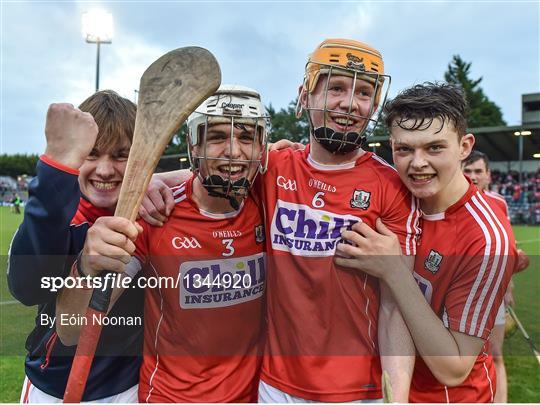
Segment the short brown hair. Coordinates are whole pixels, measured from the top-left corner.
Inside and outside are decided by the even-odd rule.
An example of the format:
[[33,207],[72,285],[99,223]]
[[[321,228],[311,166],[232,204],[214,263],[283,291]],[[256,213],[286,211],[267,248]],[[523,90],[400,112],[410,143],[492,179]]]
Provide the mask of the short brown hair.
[[[465,135],[467,126],[466,118],[468,106],[463,91],[456,86],[445,83],[438,83],[427,82],[410,87],[402,91],[392,100],[387,103],[384,108],[385,118],[385,122],[391,133],[392,126],[396,125],[401,128],[407,130],[427,129],[435,119],[440,118],[443,122],[448,122],[452,124],[457,132],[459,140]],[[437,132],[442,131],[442,127]]]
[[476,150],[473,150],[465,160],[463,161],[462,166],[465,167],[470,165],[474,163],[479,160],[483,160],[485,164],[486,170],[489,171],[489,161],[488,156],[484,153],[480,151]]
[[131,145],[135,125],[136,107],[134,103],[111,90],[103,90],[95,93],[80,104],[79,109],[92,115],[99,129],[98,134],[94,148],[101,151],[105,151],[112,150],[120,146],[127,140]]

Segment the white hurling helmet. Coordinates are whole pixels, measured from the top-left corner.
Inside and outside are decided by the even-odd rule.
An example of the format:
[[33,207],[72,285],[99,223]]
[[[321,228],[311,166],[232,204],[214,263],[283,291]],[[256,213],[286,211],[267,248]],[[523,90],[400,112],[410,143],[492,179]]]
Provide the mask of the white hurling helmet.
[[[267,136],[270,124],[269,117],[258,92],[247,87],[236,85],[222,85],[217,92],[202,103],[188,119],[188,148],[191,170],[199,175],[202,183],[211,196],[228,198],[234,208],[238,206],[236,197],[245,197],[256,177],[260,173],[265,173],[267,162]],[[212,157],[207,155],[207,136],[211,127],[219,124],[228,124],[228,152],[218,157]],[[239,159],[233,158],[232,150],[235,128],[254,135],[250,154]],[[213,171],[208,164],[212,161],[222,162],[222,165],[213,165]],[[241,177],[237,176],[242,173]]]

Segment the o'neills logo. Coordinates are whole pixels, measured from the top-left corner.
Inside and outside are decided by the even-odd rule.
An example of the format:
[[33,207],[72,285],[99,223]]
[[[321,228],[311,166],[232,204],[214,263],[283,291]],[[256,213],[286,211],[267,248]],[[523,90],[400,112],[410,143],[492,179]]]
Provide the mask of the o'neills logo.
[[337,190],[337,188],[322,181],[312,178],[310,178],[308,184],[310,187],[329,192],[334,192],[334,194]]
[[278,200],[275,209],[271,229],[272,247],[277,250],[287,251],[294,255],[305,256],[330,256],[334,255],[337,243],[343,243],[341,233],[346,229],[350,230],[355,223],[363,221],[358,217],[351,215],[344,215],[316,209],[306,205],[290,203]]
[[221,106],[221,108],[226,109],[231,109],[240,110],[243,108],[244,104],[239,104],[223,102]]
[[182,263],[180,267],[181,282],[180,287],[180,308],[187,309],[214,308],[231,306],[253,300],[261,297],[264,291],[266,277],[264,252],[248,256],[215,260],[190,261]]
[[242,236],[242,232],[237,230],[226,230],[222,231],[213,231],[211,235],[215,238],[235,238],[240,237]]

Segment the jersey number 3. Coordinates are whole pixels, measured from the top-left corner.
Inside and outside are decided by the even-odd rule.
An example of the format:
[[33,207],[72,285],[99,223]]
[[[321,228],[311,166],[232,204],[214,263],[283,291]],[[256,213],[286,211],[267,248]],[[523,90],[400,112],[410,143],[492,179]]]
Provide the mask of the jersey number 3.
[[226,251],[222,253],[223,256],[228,257],[232,256],[234,254],[235,250],[232,244],[234,240],[235,239],[223,239],[222,242],[223,245],[225,245]]

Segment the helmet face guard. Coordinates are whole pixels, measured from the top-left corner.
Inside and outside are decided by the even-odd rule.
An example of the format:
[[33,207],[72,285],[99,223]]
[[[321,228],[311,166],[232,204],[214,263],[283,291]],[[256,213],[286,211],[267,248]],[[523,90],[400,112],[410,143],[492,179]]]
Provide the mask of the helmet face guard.
[[[212,196],[218,196],[245,197],[256,177],[260,173],[265,173],[267,162],[267,135],[266,124],[258,118],[217,117],[205,114],[203,125],[198,126],[199,136],[199,142],[195,145],[191,145],[189,149],[190,161],[192,170],[198,174],[203,184]],[[216,157],[208,155],[208,135],[212,130],[212,125],[225,124],[228,128],[227,134],[228,138],[228,151],[225,156]],[[245,159],[233,159],[233,142],[242,142],[235,140],[235,129],[245,132],[254,138]],[[210,166],[212,162],[222,163],[225,170],[214,174]],[[241,170],[246,171],[248,176],[234,179],[235,173]],[[194,153],[195,146],[198,151]]]
[[[388,93],[391,78],[383,73],[383,62],[379,52],[362,43],[355,41],[337,39],[324,41],[310,57],[306,67],[306,72],[302,91],[305,93],[305,105],[302,107],[300,98],[297,107],[297,115],[301,114],[302,108],[306,109],[312,135],[324,148],[332,153],[341,154],[347,154],[361,147],[367,137],[371,136],[377,125]],[[346,109],[336,110],[328,107],[329,84],[337,76],[343,77],[351,90]],[[368,82],[370,89],[369,106],[364,114],[353,110],[358,85],[363,85],[360,81]],[[325,80],[323,87],[323,103],[313,101],[313,94],[320,80]],[[330,116],[339,119],[344,129],[340,131],[332,129],[328,121]],[[322,115],[322,122],[316,126],[313,119],[314,114]],[[364,110],[366,101],[364,96]]]
[[[266,171],[267,163],[267,136],[269,128],[269,118],[260,100],[260,96],[253,90],[238,86],[223,86],[216,94],[204,102],[188,120],[188,148],[191,170],[198,175],[200,180],[210,196],[226,198],[230,201],[233,208],[238,209],[237,197],[245,198],[257,175]],[[227,142],[226,151],[216,156],[209,156],[209,151],[212,146],[213,129],[216,125],[220,125],[219,136],[228,138]],[[235,143],[240,143],[236,147],[242,150],[240,158],[236,158],[234,154]],[[243,172],[244,176],[238,177],[239,172]]]

